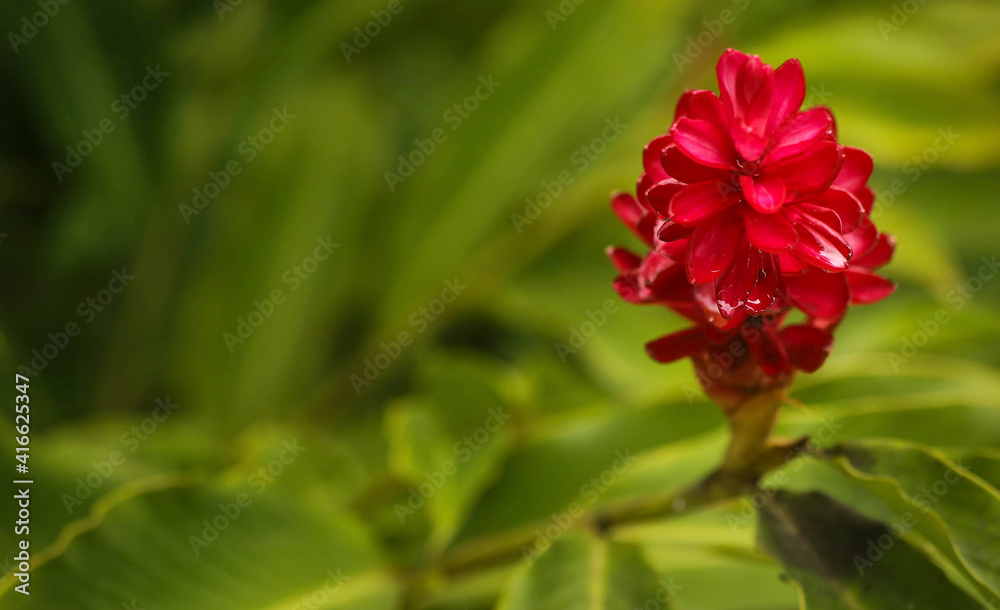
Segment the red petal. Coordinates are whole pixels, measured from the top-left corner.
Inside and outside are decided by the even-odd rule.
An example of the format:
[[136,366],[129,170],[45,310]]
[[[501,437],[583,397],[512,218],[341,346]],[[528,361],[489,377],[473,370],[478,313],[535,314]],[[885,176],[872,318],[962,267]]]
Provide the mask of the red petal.
[[850,192],[854,192],[864,187],[870,177],[873,170],[873,161],[871,156],[866,152],[860,149],[851,147],[843,147],[843,163],[834,185]]
[[[689,247],[689,239],[679,239],[672,241],[657,241],[655,245],[655,250],[670,259],[678,262],[683,263],[687,260],[687,255]],[[688,229],[689,233],[692,230]]]
[[813,197],[821,193],[830,186],[839,169],[841,160],[840,147],[834,141],[824,141],[816,144],[804,152],[767,167],[768,171],[776,173],[784,179],[788,190],[795,193],[791,201],[802,201]]
[[685,90],[678,100],[675,110],[675,120],[681,118],[689,118],[690,104],[691,97],[695,94],[696,90]]
[[647,259],[647,263],[641,273],[643,283],[651,298],[659,303],[676,302],[689,302],[693,300],[691,286],[687,282],[683,267],[658,253],[654,252]]
[[840,216],[830,209],[809,203],[801,203],[793,206],[788,218],[794,222],[797,215],[800,220],[807,223],[825,234],[828,232],[834,233],[840,236],[843,234],[843,225]]
[[745,124],[737,119],[731,131],[735,148],[744,159],[755,160],[759,159],[766,148],[769,139],[764,135],[763,130],[756,131],[754,127]]
[[613,288],[625,302],[636,304],[644,304],[646,301],[639,296],[639,289],[637,277],[634,275],[623,275],[616,278],[613,283]]
[[756,282],[746,301],[746,310],[753,315],[760,315],[769,309],[774,303],[777,297],[779,286],[779,277],[777,265],[773,254],[761,253],[761,265]]
[[652,182],[659,182],[669,177],[662,164],[662,154],[665,148],[672,145],[672,138],[668,133],[655,138],[644,147],[643,154],[643,165],[645,172],[649,177]]
[[716,71],[720,92],[720,96],[724,104],[731,108],[736,95],[737,83],[737,78],[744,64],[750,60],[750,56],[735,49],[728,49],[720,58],[717,64]]
[[790,372],[788,355],[772,325],[766,324],[759,326],[755,325],[745,329],[743,333],[744,339],[754,360],[767,375],[773,376]]
[[735,319],[742,316],[736,316],[730,320],[726,320],[719,311],[716,287],[715,283],[707,283],[705,284],[697,284],[692,287],[692,295],[695,302],[700,308],[702,315],[700,323],[707,322],[708,326],[705,327],[707,333],[709,328],[713,337],[718,334],[718,329],[728,329]]
[[674,242],[689,236],[693,229],[668,220],[662,223],[657,230],[657,239],[661,242]]
[[667,179],[653,185],[646,193],[646,197],[651,207],[662,217],[667,218],[671,216],[669,212],[669,205],[675,194],[688,187],[672,179]]
[[890,235],[883,234],[878,237],[876,244],[867,252],[863,253],[863,255],[852,258],[851,265],[852,269],[856,267],[871,269],[875,269],[889,263],[894,253],[896,242],[895,238]]
[[747,55],[729,48],[720,58],[716,70],[718,78],[722,103],[731,119],[730,124],[735,146],[744,158],[757,161],[766,143],[765,133],[774,87],[774,76],[772,67],[762,63],[759,57]]
[[790,302],[810,316],[818,318],[832,318],[837,317],[844,312],[850,300],[850,296],[847,282],[843,274],[831,274],[815,269],[811,269],[799,275],[785,278],[785,284]]
[[668,307],[686,319],[700,325],[704,325],[705,319],[699,306],[692,302],[687,303],[671,303],[667,304]]
[[833,124],[833,117],[828,109],[820,107],[809,110],[800,114],[773,135],[771,149],[764,158],[763,162],[767,164],[774,163],[805,151],[830,135]]
[[720,168],[731,168],[735,159],[735,150],[729,135],[720,131],[708,121],[683,118],[675,122],[672,128],[672,134],[676,145],[683,153],[693,160],[703,165]]
[[640,266],[643,259],[639,256],[626,249],[613,246],[609,246],[605,251],[607,255],[618,271],[622,273],[632,272]]
[[710,123],[723,133],[728,130],[728,122],[722,102],[713,92],[704,90],[690,92],[688,118],[696,120],[703,120]]
[[862,257],[870,251],[876,246],[878,238],[877,230],[873,223],[866,217],[857,229],[844,235],[847,242],[851,247],[853,252]]
[[889,296],[896,288],[895,283],[881,275],[872,272],[847,270],[844,274],[847,279],[850,290],[852,304],[858,305],[875,303]]
[[750,56],[749,60],[743,64],[737,77],[737,87],[733,107],[734,115],[755,133],[762,135],[766,128],[767,121],[771,108],[771,102],[774,91],[774,76],[772,67],[762,62],[758,56]]
[[675,146],[671,145],[663,151],[662,164],[669,176],[681,182],[689,184],[693,183],[726,178],[730,174],[728,170],[704,166],[691,159]]
[[817,206],[823,207],[835,212],[841,221],[844,232],[850,232],[857,228],[864,218],[865,212],[863,205],[859,199],[850,193],[837,188],[831,188],[813,202]]
[[746,230],[746,235],[749,241],[756,247],[767,252],[777,253],[787,251],[796,243],[798,236],[792,224],[781,214],[762,214],[748,210],[745,214]]
[[853,195],[858,198],[862,205],[865,214],[868,215],[872,212],[875,199],[875,195],[871,188],[867,187],[867,186],[851,192]]
[[748,203],[757,211],[763,214],[771,214],[780,209],[785,202],[786,190],[784,181],[775,174],[764,174],[752,177],[743,175],[739,176],[739,184]]
[[793,251],[798,257],[811,265],[827,271],[842,271],[848,268],[848,262],[850,255],[849,247],[842,237],[838,236],[832,239],[830,233],[823,234],[804,224],[800,224],[795,226],[799,237]]
[[792,254],[790,253],[777,253],[781,275],[794,275],[810,267],[809,263],[801,260]]
[[738,195],[731,192],[725,192],[726,185],[718,180],[698,183],[684,187],[674,195],[670,202],[668,217],[674,221],[682,224],[693,225],[736,203],[739,199]]
[[751,292],[755,287],[761,270],[762,260],[762,253],[744,240],[739,245],[733,261],[728,270],[717,282],[717,297],[719,310],[723,317],[728,319],[737,311],[744,307]]
[[819,369],[829,354],[833,344],[833,335],[829,331],[806,325],[788,326],[780,332],[780,337],[785,346],[792,364],[798,369],[811,373]]
[[699,284],[710,282],[720,277],[732,261],[738,240],[742,237],[742,224],[737,213],[725,212],[714,217],[699,225],[692,234],[690,255],[687,264],[688,276],[692,283]]
[[646,344],[646,352],[653,359],[662,363],[669,363],[694,354],[705,347],[705,340],[704,333],[696,327],[658,338]]
[[639,203],[632,195],[622,192],[612,194],[611,206],[613,211],[623,223],[631,229],[642,238],[637,229],[639,222],[646,213],[645,209]]
[[774,93],[768,123],[768,133],[784,125],[785,121],[801,108],[806,92],[805,79],[802,67],[798,59],[788,59],[774,71]]

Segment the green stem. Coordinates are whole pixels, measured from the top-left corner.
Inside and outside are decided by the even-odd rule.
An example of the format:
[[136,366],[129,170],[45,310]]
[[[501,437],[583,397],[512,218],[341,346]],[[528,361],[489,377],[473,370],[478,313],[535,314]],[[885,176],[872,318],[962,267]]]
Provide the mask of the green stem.
[[[693,512],[708,505],[737,497],[752,488],[752,482],[727,472],[719,471],[684,491],[642,498],[599,509],[581,516],[571,525],[570,529],[591,528],[603,535],[612,529],[625,525],[674,517]],[[536,531],[550,525],[551,521],[543,521],[514,531],[485,537],[454,549],[443,556],[437,564],[440,569],[451,575],[521,557],[525,547],[532,549],[537,537]]]
[[776,422],[779,409],[786,401],[786,393],[784,389],[760,392],[736,410],[727,414],[731,432],[731,441],[720,470],[740,478],[756,480],[762,472],[758,464],[770,446],[769,438]]

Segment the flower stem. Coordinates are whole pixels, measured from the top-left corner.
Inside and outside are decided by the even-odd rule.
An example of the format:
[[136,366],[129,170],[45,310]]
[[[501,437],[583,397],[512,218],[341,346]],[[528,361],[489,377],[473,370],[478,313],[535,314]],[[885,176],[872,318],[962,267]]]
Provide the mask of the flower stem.
[[765,471],[771,467],[770,459],[766,459],[770,443],[769,438],[776,422],[779,409],[787,400],[786,390],[782,388],[759,393],[737,409],[727,413],[731,432],[730,444],[720,470],[739,478],[755,481]]

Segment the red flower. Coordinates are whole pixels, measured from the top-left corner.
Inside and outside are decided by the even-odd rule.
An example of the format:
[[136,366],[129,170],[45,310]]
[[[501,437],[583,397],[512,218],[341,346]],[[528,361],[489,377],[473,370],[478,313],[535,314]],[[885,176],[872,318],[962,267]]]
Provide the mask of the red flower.
[[[870,304],[888,296],[896,286],[875,271],[890,261],[896,243],[889,235],[880,235],[869,218],[875,196],[867,184],[873,168],[872,158],[862,150],[837,144],[832,114],[823,107],[799,112],[806,92],[801,66],[793,58],[775,70],[757,58],[729,49],[716,66],[721,96],[708,91],[687,91],[680,100],[671,130],[647,144],[643,154],[644,173],[638,181],[636,197],[621,192],[612,197],[612,208],[622,221],[651,249],[643,256],[615,246],[606,251],[619,272],[613,286],[626,302],[667,306],[694,323],[693,327],[653,340],[645,346],[651,358],[664,363],[691,356],[703,386],[723,408],[734,409],[760,391],[787,386],[796,370],[812,372],[821,367],[833,344],[832,332],[851,304]],[[805,313],[805,321],[789,326],[784,320],[794,307]]]
[[[762,316],[752,317],[745,312],[725,318],[719,310],[710,285],[691,285],[682,264],[658,250],[652,250],[643,257],[623,248],[609,246],[607,254],[620,273],[613,285],[622,298],[631,303],[664,305],[695,323],[694,327],[659,338],[647,344],[647,353],[655,360],[666,364],[689,356],[694,361],[702,384],[721,405],[740,403],[733,396],[746,397],[763,388],[787,382],[795,370],[814,371],[822,364],[830,350],[833,339],[826,320],[811,320],[799,325],[783,325],[788,310],[770,312]],[[659,220],[647,202],[627,194],[616,194],[612,200],[612,208],[623,222],[648,244],[653,242],[652,236],[665,221]]]
[[799,112],[806,93],[802,67],[795,58],[774,69],[757,58],[731,49],[722,56],[717,67],[720,96],[708,91],[689,91],[680,99],[671,131],[648,144],[644,158],[645,173],[639,184],[639,193],[662,218],[670,220],[659,225],[657,237],[666,243],[684,239],[688,246],[679,254],[692,284],[713,284],[719,309],[726,318],[741,310],[756,316],[768,310],[785,290],[782,276],[813,269],[835,273],[847,270],[853,251],[846,235],[860,225],[873,200],[865,183],[873,168],[870,156],[858,149],[843,147],[837,143],[833,115],[824,107]]

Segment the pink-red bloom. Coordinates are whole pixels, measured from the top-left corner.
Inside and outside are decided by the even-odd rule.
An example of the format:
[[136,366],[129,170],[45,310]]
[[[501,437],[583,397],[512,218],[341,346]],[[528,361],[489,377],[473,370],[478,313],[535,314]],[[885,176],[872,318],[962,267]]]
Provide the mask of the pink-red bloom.
[[[786,383],[795,370],[815,371],[824,361],[832,346],[833,336],[829,328],[835,321],[811,320],[795,325],[785,324],[788,308],[774,308],[758,317],[743,313],[727,318],[720,313],[710,285],[693,285],[688,281],[684,265],[661,251],[652,249],[643,257],[621,247],[608,247],[607,254],[620,273],[614,282],[615,289],[624,300],[637,304],[653,304],[668,307],[692,322],[692,327],[659,338],[648,343],[646,349],[650,357],[664,364],[688,357],[694,362],[700,382],[718,403],[732,409],[761,389]],[[613,197],[612,207],[624,223],[649,245],[654,244],[654,234],[665,222],[642,200],[623,193]]]
[[[800,111],[807,89],[799,60],[791,59],[775,69],[753,56],[729,49],[717,65],[720,95],[705,90],[685,92],[678,105],[674,122],[668,133],[649,142],[644,157],[645,176],[640,182],[641,194],[661,217],[670,221],[662,225],[657,236],[663,242],[687,241],[683,256],[689,281],[694,284],[713,284],[720,312],[727,318],[742,310],[757,316],[771,307],[784,289],[784,277],[810,269],[834,273],[846,271],[853,254],[852,245],[846,236],[857,228],[871,209],[873,194],[866,184],[873,165],[868,153],[838,144],[832,112],[822,107]],[[829,305],[843,311],[846,301]],[[797,299],[796,291],[788,291],[789,299]]]
[[[813,371],[821,365],[832,343],[832,332],[850,304],[872,303],[892,293],[894,284],[874,271],[889,261],[895,248],[893,238],[879,234],[870,219],[874,196],[867,183],[874,164],[867,152],[838,144],[833,114],[826,108],[801,109],[806,91],[802,67],[795,58],[774,69],[755,56],[728,49],[716,65],[720,94],[709,91],[688,91],[681,97],[671,129],[646,145],[636,196],[615,194],[611,205],[618,216],[651,248],[644,257],[616,247],[607,252],[620,272],[614,287],[629,302],[666,305],[695,323],[694,328],[650,342],[648,352],[662,363],[690,356],[698,363],[717,356],[720,346],[745,344],[756,371],[769,378],[788,377],[795,369]],[[788,326],[783,321],[792,307],[806,313],[805,323]]]

